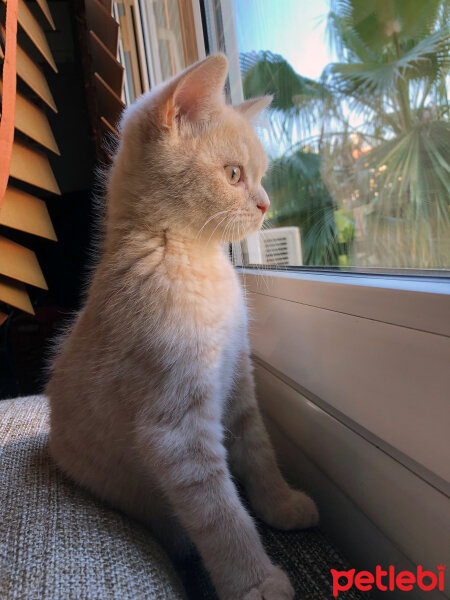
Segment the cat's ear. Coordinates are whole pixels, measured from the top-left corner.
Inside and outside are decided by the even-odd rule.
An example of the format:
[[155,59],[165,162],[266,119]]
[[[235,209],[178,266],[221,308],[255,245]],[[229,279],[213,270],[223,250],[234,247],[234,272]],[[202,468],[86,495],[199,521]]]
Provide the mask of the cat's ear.
[[250,99],[232,107],[239,112],[248,119],[252,118],[258,114],[263,110],[269,106],[273,99],[273,96],[269,95]]
[[228,61],[224,54],[216,54],[194,65],[185,71],[173,81],[163,107],[163,120],[165,126],[171,127],[176,117],[182,116],[189,120],[193,121],[204,118],[220,105],[224,103],[223,94],[224,85],[228,70]]

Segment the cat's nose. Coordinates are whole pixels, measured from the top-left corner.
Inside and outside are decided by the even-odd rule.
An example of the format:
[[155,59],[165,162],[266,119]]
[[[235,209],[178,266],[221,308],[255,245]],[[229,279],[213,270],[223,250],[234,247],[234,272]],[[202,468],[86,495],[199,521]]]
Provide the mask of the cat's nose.
[[262,213],[264,215],[270,205],[270,202],[267,194],[265,190],[261,187],[258,191],[256,198],[256,205],[257,207]]

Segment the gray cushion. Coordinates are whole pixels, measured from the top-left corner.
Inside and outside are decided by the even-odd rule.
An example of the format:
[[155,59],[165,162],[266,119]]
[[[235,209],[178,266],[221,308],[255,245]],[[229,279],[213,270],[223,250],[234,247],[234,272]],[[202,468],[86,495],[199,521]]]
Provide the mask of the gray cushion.
[[56,468],[47,454],[46,445],[48,430],[48,406],[45,398],[36,396],[0,402],[0,599],[5,600],[180,600],[186,597],[181,584],[168,558],[146,530],[117,512],[106,507],[66,479]]

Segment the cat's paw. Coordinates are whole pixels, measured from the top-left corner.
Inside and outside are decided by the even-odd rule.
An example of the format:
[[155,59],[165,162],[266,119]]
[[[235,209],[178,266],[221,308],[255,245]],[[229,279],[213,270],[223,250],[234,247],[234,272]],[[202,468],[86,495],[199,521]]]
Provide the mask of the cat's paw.
[[319,520],[319,513],[315,502],[306,494],[300,491],[294,490],[289,490],[289,492],[283,500],[278,505],[273,507],[270,511],[266,511],[262,516],[263,520],[268,524],[273,527],[284,530],[301,529],[312,527],[318,524]]
[[266,578],[258,585],[254,587],[244,595],[243,600],[293,600],[295,592],[286,574],[281,569],[274,567]]

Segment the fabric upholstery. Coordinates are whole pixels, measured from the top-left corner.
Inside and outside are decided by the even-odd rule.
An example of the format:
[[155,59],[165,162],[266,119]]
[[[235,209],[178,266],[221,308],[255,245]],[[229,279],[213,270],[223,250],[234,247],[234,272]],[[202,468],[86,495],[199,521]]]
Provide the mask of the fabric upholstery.
[[[49,410],[46,399],[39,396],[0,401],[0,600],[187,600],[218,600],[213,587],[199,559],[195,557],[176,572],[163,551],[145,528],[118,512],[107,507],[67,479],[56,467],[47,453],[48,421]],[[332,598],[330,568],[345,570],[349,568],[339,554],[318,530],[299,532],[280,532],[258,523],[267,550],[274,561],[288,572],[297,593],[296,600],[323,600]],[[351,590],[342,594],[343,600],[355,600],[369,595]]]
[[180,600],[185,597],[181,583],[167,557],[145,529],[126,517],[96,501],[91,495],[70,482],[56,468],[46,451],[48,428],[48,405],[43,397],[30,397],[0,402],[0,600]]

